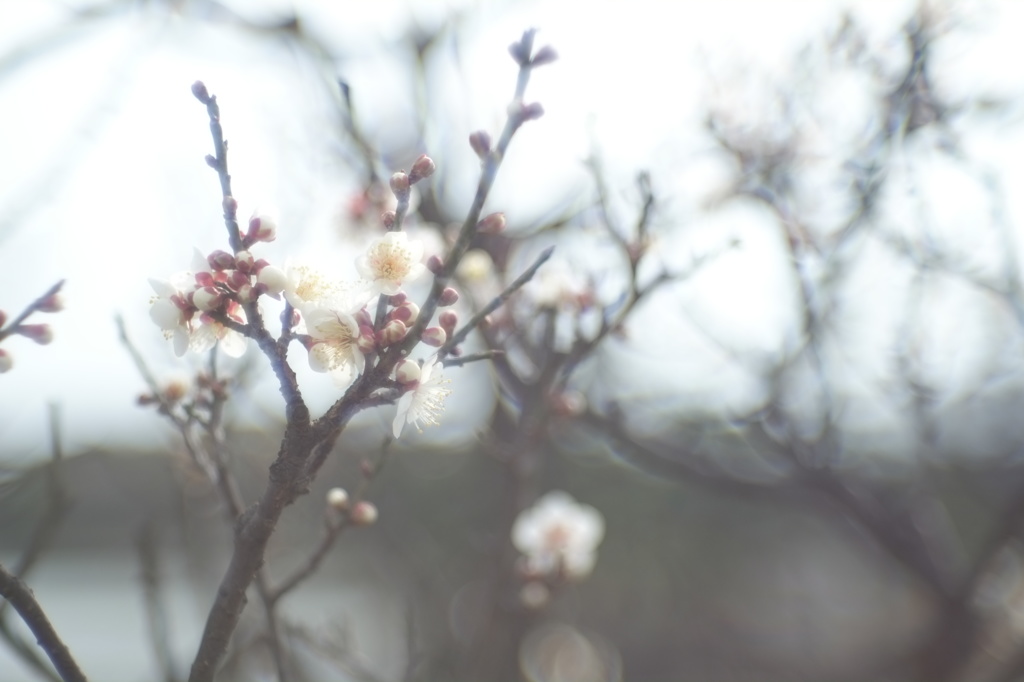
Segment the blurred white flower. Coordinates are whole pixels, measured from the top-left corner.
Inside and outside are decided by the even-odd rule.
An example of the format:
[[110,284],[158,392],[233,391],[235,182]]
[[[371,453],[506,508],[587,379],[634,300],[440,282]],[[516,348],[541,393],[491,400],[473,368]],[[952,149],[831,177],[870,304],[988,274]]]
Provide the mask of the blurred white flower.
[[152,320],[163,330],[165,338],[172,339],[175,353],[179,358],[188,349],[192,330],[191,320],[197,309],[188,302],[188,296],[195,288],[194,279],[191,273],[183,272],[173,275],[169,280],[149,279],[150,284],[156,294],[150,301],[151,305],[149,313]]
[[[194,352],[199,353],[205,352],[218,343],[221,350],[230,357],[242,357],[248,344],[245,336],[212,318],[209,314],[204,313],[199,316],[200,324],[192,326],[188,347]],[[228,301],[226,315],[240,324],[246,324],[246,317],[244,311],[236,301]]]
[[512,540],[517,549],[525,555],[528,569],[533,574],[563,574],[570,579],[584,577],[590,573],[596,560],[596,550],[604,535],[604,521],[602,516],[595,508],[577,503],[570,495],[561,491],[551,491],[533,505],[519,514],[512,528]]
[[443,378],[441,365],[435,356],[425,362],[421,369],[418,383],[399,398],[397,413],[393,423],[393,436],[399,438],[405,424],[409,423],[421,431],[420,422],[429,425],[438,425],[437,419],[443,409],[443,401],[452,391],[447,387],[448,381]]
[[426,270],[422,262],[423,252],[423,243],[415,240],[409,241],[406,232],[387,232],[383,237],[374,240],[365,253],[356,259],[356,268],[360,275],[369,282],[376,292],[391,295],[398,293],[403,283],[419,276]]

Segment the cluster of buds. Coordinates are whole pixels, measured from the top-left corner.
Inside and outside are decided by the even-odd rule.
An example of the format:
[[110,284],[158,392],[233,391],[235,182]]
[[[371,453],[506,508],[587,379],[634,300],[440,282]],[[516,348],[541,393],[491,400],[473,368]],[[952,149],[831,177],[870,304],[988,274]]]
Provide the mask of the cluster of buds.
[[360,526],[366,526],[371,525],[377,521],[379,514],[375,505],[365,500],[358,500],[353,503],[347,491],[339,487],[334,487],[327,492],[326,499],[329,521],[333,524],[346,520],[353,525]]
[[178,377],[168,380],[153,393],[146,393],[139,396],[136,402],[141,406],[156,406],[162,411],[168,410],[182,404],[187,411],[193,413],[197,410],[211,410],[214,405],[224,402],[228,396],[228,380],[214,378],[205,372],[199,372],[193,380]]
[[[0,341],[12,335],[16,335],[25,337],[40,345],[47,345],[53,341],[53,334],[52,329],[49,324],[41,323],[26,324],[25,320],[35,312],[54,313],[63,310],[64,304],[60,291],[63,285],[63,280],[55,285],[44,295],[32,303],[12,322],[8,325],[8,315],[0,309]],[[0,349],[0,373],[5,373],[13,368],[13,357],[4,349]]]
[[[150,279],[150,283],[156,294],[151,303],[150,316],[169,338],[173,338],[176,355],[180,356],[188,349],[198,352],[208,349],[219,341],[227,354],[237,357],[245,351],[245,339],[235,330],[224,324],[228,320],[242,326],[247,322],[242,305],[256,301],[262,294],[278,298],[288,282],[285,274],[262,259],[256,259],[247,249],[234,254],[218,250],[204,257],[196,251],[191,271],[177,274],[169,280]],[[250,223],[249,235],[271,234],[273,222],[257,216]]]

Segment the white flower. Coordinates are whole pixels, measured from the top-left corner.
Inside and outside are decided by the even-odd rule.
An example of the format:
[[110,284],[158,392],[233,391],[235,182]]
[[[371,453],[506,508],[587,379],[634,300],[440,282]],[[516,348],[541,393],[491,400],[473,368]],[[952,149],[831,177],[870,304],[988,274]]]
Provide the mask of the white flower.
[[[247,345],[247,338],[240,333],[224,325],[206,314],[202,314],[199,319],[200,325],[193,325],[188,346],[193,352],[200,353],[207,351],[218,343],[221,350],[230,357],[241,357],[245,352]],[[244,311],[237,302],[229,301],[226,312],[227,316],[240,324],[245,324],[246,320]]]
[[528,569],[532,572],[540,574],[552,574],[562,572],[569,578],[583,577],[590,573],[596,560],[596,549],[604,535],[604,521],[602,515],[593,507],[579,504],[569,495],[561,491],[551,491],[533,505],[519,514],[512,528],[512,540],[517,549],[525,555]]
[[305,320],[308,333],[313,342],[308,351],[310,367],[315,371],[331,373],[339,385],[347,385],[365,369],[365,358],[357,344],[360,333],[359,326],[352,315],[342,311],[316,307],[308,307],[302,311]]
[[191,273],[183,272],[172,276],[170,280],[149,279],[150,284],[156,294],[151,300],[150,317],[163,331],[166,338],[173,339],[176,356],[182,356],[188,348],[192,331],[191,321],[196,311],[194,307],[188,303],[188,295],[194,288],[194,280]]
[[409,423],[421,431],[420,422],[429,425],[438,425],[437,419],[443,409],[443,401],[452,392],[446,386],[449,382],[443,378],[441,365],[434,356],[421,367],[419,380],[412,389],[403,394],[399,400],[397,413],[393,423],[393,436],[399,438],[405,424]]
[[422,263],[423,245],[421,241],[409,241],[406,232],[390,232],[372,242],[364,255],[357,258],[356,267],[360,275],[371,283],[375,291],[389,295],[398,293],[403,282],[416,278],[426,270]]
[[285,270],[286,281],[283,286],[283,292],[286,299],[295,309],[306,310],[316,307],[350,311],[357,310],[372,298],[372,294],[362,285],[331,278],[318,269],[310,265],[298,263],[287,263]]

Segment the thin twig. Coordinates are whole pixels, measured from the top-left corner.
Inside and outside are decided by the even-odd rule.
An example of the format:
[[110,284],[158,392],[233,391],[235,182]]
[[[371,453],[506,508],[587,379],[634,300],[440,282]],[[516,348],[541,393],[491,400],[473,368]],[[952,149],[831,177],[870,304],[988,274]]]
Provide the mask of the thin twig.
[[58,635],[30,589],[16,576],[10,573],[0,564],[0,596],[4,597],[18,613],[35,636],[38,644],[43,649],[64,682],[86,682],[86,678],[79,668],[67,647]]

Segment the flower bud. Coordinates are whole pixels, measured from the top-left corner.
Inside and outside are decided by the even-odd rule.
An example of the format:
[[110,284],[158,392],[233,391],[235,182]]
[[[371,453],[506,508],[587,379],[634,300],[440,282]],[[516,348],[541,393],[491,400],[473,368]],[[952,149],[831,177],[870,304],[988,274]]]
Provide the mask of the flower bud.
[[206,312],[220,308],[223,302],[224,298],[223,294],[213,287],[203,287],[192,293],[192,304],[201,311]]
[[523,121],[536,120],[543,116],[544,112],[543,106],[539,103],[535,102],[528,105],[523,106],[521,111],[522,119]]
[[237,212],[237,200],[233,197],[229,195],[224,197],[222,201],[222,207],[226,214],[233,214]]
[[263,242],[271,242],[275,240],[277,227],[276,222],[272,217],[265,215],[255,215],[249,220],[248,233],[247,235],[251,240]]
[[488,215],[477,224],[477,230],[482,233],[489,234],[496,234],[501,232],[505,229],[506,221],[504,214],[500,212],[496,212]]
[[407,358],[402,360],[396,369],[396,380],[403,384],[408,384],[418,382],[421,376],[421,368],[418,362]]
[[368,353],[374,351],[376,348],[376,341],[373,329],[370,325],[360,325],[360,333],[355,343],[362,353]]
[[343,511],[347,509],[349,505],[349,495],[345,489],[338,487],[334,487],[327,492],[326,499],[327,505],[332,509],[336,511]]
[[396,220],[396,216],[395,212],[390,210],[385,212],[381,215],[382,223],[386,230],[391,231],[394,227]]
[[516,63],[521,66],[524,66],[529,63],[530,58],[529,51],[529,45],[524,41],[517,41],[511,44],[510,44],[508,49],[510,54]]
[[482,160],[490,153],[491,147],[491,140],[490,135],[485,131],[481,130],[473,133],[469,136],[469,142],[471,147],[478,157]]
[[238,291],[243,287],[250,286],[251,282],[250,276],[240,270],[233,270],[227,278],[226,284],[233,290]]
[[419,315],[420,309],[418,305],[410,301],[407,301],[400,306],[396,308],[389,314],[388,318],[403,322],[407,326],[411,326]]
[[213,287],[216,283],[216,279],[212,273],[204,271],[200,271],[195,274],[195,281],[198,287]]
[[550,46],[544,46],[535,53],[531,61],[532,66],[536,67],[545,65],[554,62],[558,57],[557,52]]
[[216,250],[207,257],[207,261],[209,265],[213,270],[220,271],[235,268],[235,259],[233,255],[221,250]]
[[13,359],[11,355],[4,350],[0,348],[0,373],[5,373],[11,370],[13,366]]
[[52,342],[53,338],[52,330],[48,324],[22,324],[15,328],[15,332],[30,339],[40,345],[47,345]]
[[421,337],[421,341],[427,345],[435,347],[442,347],[447,340],[447,333],[440,327],[429,327],[424,330]]
[[374,327],[374,323],[366,307],[362,307],[352,315],[356,322],[360,326]]
[[459,300],[459,294],[453,287],[446,287],[442,292],[438,300],[438,305],[441,307],[451,306]]
[[[55,292],[40,301],[35,307],[36,310],[46,313],[53,313],[58,312],[64,309],[64,303],[63,298],[59,292]],[[0,327],[3,323],[3,319],[2,312],[0,312]]]
[[449,337],[454,335],[454,330],[458,323],[458,315],[454,311],[446,310],[441,313],[438,318],[440,326]]
[[401,171],[392,174],[390,181],[390,186],[394,195],[400,199],[404,196],[407,197],[410,189],[410,178],[405,172]]
[[436,168],[435,162],[431,158],[424,154],[416,160],[411,168],[409,175],[409,183],[414,184],[420,180],[430,177],[435,172]]
[[276,299],[283,292],[287,285],[288,280],[286,274],[280,269],[272,265],[268,265],[260,269],[256,282],[266,287],[265,292]]
[[400,291],[398,293],[388,296],[388,302],[391,306],[396,307],[400,306],[405,303],[408,297],[405,292]]
[[377,336],[377,340],[382,347],[387,347],[403,339],[407,333],[408,330],[405,324],[397,320],[390,320],[380,331]]
[[235,254],[236,268],[240,271],[247,274],[253,270],[255,260],[251,252],[244,250]]
[[192,84],[191,89],[192,93],[201,103],[206,104],[210,103],[211,98],[205,85],[202,81],[197,80]]
[[444,264],[441,258],[435,254],[427,258],[426,265],[427,269],[435,275],[440,273],[444,269]]
[[378,520],[378,510],[372,503],[365,501],[358,501],[352,508],[350,514],[351,521],[356,525],[363,526],[371,525]]

